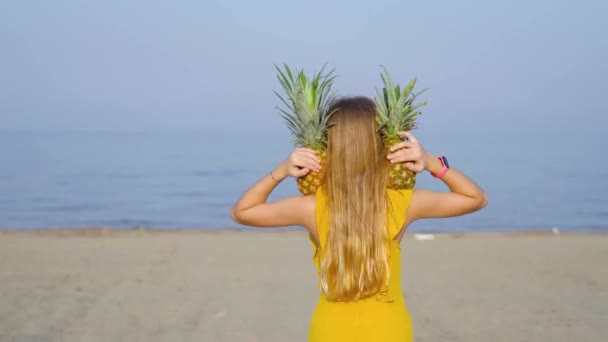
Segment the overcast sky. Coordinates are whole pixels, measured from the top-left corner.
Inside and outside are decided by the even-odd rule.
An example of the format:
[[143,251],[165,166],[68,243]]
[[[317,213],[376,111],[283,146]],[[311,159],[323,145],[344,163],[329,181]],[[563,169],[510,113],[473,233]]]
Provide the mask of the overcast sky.
[[380,63],[387,66],[397,82],[404,83],[416,75],[420,88],[431,88],[424,96],[430,102],[424,113],[424,124],[444,125],[448,122],[490,129],[550,124],[595,126],[607,124],[608,38],[608,1],[364,1],[172,1],[62,1],[23,1],[4,1],[0,5],[0,130],[191,130],[242,131],[248,129],[285,129],[274,107],[279,103],[271,90],[279,90],[272,64],[284,62],[313,72],[327,62],[338,69],[337,89],[344,95],[372,95],[379,84]]

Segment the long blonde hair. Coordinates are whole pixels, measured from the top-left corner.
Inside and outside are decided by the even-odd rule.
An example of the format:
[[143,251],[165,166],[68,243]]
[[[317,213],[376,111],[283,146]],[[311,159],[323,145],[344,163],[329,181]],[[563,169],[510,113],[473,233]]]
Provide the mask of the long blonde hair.
[[386,192],[389,164],[385,156],[385,151],[375,118],[375,103],[366,97],[342,98],[329,109],[335,111],[330,120],[333,125],[328,132],[327,173],[324,188],[327,194],[330,226],[325,246],[321,250],[320,279],[321,287],[327,299],[333,301],[349,301],[366,298],[374,295],[387,286],[390,275],[387,252],[389,238],[386,223],[387,200]]

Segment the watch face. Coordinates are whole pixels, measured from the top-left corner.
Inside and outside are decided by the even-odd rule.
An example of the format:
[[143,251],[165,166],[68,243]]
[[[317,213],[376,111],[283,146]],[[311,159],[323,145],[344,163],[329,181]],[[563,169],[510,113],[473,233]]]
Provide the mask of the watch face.
[[447,158],[444,156],[441,157],[444,165],[449,168],[449,164]]

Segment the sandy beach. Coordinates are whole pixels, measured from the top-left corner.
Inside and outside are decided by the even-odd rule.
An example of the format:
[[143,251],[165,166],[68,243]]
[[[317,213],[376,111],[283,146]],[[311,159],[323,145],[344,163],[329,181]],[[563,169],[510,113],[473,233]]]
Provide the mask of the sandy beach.
[[[318,296],[315,270],[311,262],[312,250],[304,232],[248,231],[115,231],[99,229],[75,231],[0,232],[0,341],[305,341],[310,317]],[[403,291],[414,322],[416,341],[605,341],[608,335],[608,234],[487,234],[440,235],[431,241],[416,240],[411,233],[403,242]]]

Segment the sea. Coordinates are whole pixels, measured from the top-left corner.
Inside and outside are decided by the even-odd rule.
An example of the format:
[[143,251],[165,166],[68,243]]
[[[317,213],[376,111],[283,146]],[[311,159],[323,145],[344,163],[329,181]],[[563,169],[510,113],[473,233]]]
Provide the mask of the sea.
[[[0,229],[17,230],[104,227],[123,229],[142,227],[150,229],[253,229],[233,223],[228,211],[243,192],[288,155],[292,148],[286,130],[266,130],[258,128],[251,131],[235,132],[208,129],[197,131],[0,131]],[[486,190],[489,198],[489,205],[480,212],[456,218],[420,220],[409,227],[413,232],[577,231],[608,232],[608,168],[601,128],[592,128],[587,133],[545,132],[541,129],[524,127],[516,131],[448,130],[430,133],[420,132],[418,139],[434,154],[447,156],[451,165],[467,174]],[[424,173],[418,175],[416,187],[440,191],[448,190],[443,183]],[[289,179],[278,186],[272,194],[270,201],[297,194],[295,180]]]

